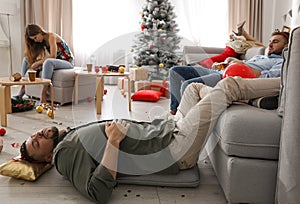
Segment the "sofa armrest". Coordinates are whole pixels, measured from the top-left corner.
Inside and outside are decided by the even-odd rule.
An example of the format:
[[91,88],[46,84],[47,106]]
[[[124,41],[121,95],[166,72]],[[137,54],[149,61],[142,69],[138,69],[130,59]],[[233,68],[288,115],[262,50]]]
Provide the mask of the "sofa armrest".
[[199,63],[200,61],[209,57],[212,56],[219,54],[222,52],[223,52],[224,48],[211,47],[193,46],[184,46],[183,49],[183,58],[182,64],[185,65],[193,65]]

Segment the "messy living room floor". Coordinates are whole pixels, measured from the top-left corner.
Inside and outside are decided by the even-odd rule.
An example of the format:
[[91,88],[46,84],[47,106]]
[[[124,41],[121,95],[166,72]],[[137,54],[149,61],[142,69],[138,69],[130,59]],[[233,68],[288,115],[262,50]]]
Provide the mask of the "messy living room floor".
[[[19,150],[11,144],[20,144],[30,135],[34,132],[42,128],[55,125],[60,129],[68,127],[72,127],[96,120],[120,118],[149,121],[162,114],[167,112],[169,108],[169,99],[162,98],[157,102],[144,102],[136,101],[132,102],[132,111],[128,112],[127,98],[120,94],[120,90],[115,86],[110,85],[104,87],[108,90],[104,98],[102,108],[102,115],[96,115],[95,101],[81,100],[78,105],[68,104],[56,107],[55,114],[53,121],[45,112],[41,113],[37,113],[34,109],[30,111],[8,114],[8,124],[5,136],[1,137],[4,142],[3,149],[0,155],[0,164],[5,162],[18,155]],[[199,160],[198,165],[200,169],[200,185],[195,188],[178,188],[147,186],[129,185],[120,184],[115,189],[109,203],[113,204],[116,203],[130,204],[134,203],[155,204],[169,204],[173,203],[188,204],[226,204],[226,200],[208,159]],[[92,203],[76,191],[76,189],[53,168],[40,177],[37,181],[31,182],[3,176],[0,176],[0,191],[1,203]],[[12,95],[17,93],[18,87],[12,87]]]

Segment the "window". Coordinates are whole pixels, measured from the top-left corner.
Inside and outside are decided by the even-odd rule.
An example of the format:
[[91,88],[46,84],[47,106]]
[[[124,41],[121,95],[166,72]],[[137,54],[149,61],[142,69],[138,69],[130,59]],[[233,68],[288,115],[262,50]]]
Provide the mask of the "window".
[[[73,29],[74,50],[76,57],[76,63],[78,66],[85,64],[85,60],[99,47],[111,40],[127,33],[140,32],[140,27],[139,22],[141,18],[140,13],[146,1],[136,0],[127,1],[121,0],[111,0],[107,1],[91,0],[73,0]],[[176,22],[180,30],[179,35],[189,40],[194,44],[198,45],[207,46],[224,47],[228,38],[227,27],[228,27],[227,8],[228,1],[220,0],[170,0],[171,4],[175,7],[174,10],[177,15]]]

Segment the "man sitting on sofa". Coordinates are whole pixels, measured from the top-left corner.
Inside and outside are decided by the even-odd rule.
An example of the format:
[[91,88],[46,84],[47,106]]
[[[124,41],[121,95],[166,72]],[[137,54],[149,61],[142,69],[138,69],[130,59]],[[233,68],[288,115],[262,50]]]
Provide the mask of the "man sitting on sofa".
[[[170,100],[170,113],[175,115],[183,93],[188,84],[195,82],[202,83],[212,87],[216,85],[218,81],[222,79],[223,70],[216,70],[199,66],[176,66],[171,68],[169,72],[170,82],[170,91],[171,95]],[[281,32],[275,31],[272,35],[269,41],[268,47],[268,51],[267,56],[263,55],[258,55],[246,61],[242,61],[235,59],[229,63],[242,63],[248,66],[254,73],[256,77],[262,78],[279,77],[283,59],[281,55],[284,48],[288,46],[289,34],[288,32]]]
[[88,124],[69,130],[59,140],[58,129],[54,127],[45,128],[29,137],[21,146],[21,157],[29,161],[40,162],[49,162],[53,160],[58,172],[69,180],[78,191],[88,198],[99,203],[106,203],[110,196],[116,183],[117,172],[130,174],[153,173],[168,170],[167,172],[190,168],[196,165],[201,151],[222,112],[234,101],[275,95],[279,93],[280,83],[280,78],[260,79],[245,79],[238,77],[229,77],[219,82],[214,88],[198,83],[193,83],[188,86],[180,104],[176,116],[163,119],[157,119],[149,123],[141,123],[127,120],[105,121]]

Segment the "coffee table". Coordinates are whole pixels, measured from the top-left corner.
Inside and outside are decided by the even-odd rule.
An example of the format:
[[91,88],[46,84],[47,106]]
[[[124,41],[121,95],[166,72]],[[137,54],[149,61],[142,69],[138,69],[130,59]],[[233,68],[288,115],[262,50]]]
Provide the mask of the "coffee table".
[[[94,72],[90,72],[82,70],[76,70],[75,73],[75,84],[74,99],[74,103],[77,104],[78,104],[78,78],[80,75],[89,76],[95,76],[97,77],[96,88],[96,106],[97,114],[101,114],[102,110],[102,104],[104,88],[104,77],[108,76],[121,77],[127,76],[128,80],[130,83],[129,72],[120,73],[118,72],[104,72],[106,73],[98,72],[99,73]],[[131,85],[129,82],[128,85],[128,110],[131,111]]]
[[[36,80],[32,82],[27,79],[29,78],[23,78],[19,81],[11,81],[9,77],[1,77],[0,80],[0,106],[1,122],[1,126],[7,127],[7,115],[8,113],[12,113],[11,100],[11,89],[10,87],[14,85],[34,85],[41,84],[48,85],[50,86],[51,104],[51,108],[53,111],[53,103],[54,99],[53,92],[53,87],[50,79],[48,79],[36,78]],[[53,120],[54,118],[54,110],[51,117]]]

